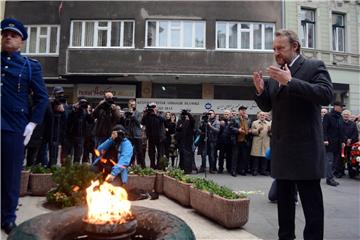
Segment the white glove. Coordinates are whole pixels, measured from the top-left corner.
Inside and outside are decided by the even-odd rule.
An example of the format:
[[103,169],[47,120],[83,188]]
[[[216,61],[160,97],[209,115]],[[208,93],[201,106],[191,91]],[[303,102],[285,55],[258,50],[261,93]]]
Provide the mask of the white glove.
[[24,142],[25,147],[29,142],[32,134],[36,126],[36,124],[32,122],[30,122],[26,125],[23,135],[25,137]]

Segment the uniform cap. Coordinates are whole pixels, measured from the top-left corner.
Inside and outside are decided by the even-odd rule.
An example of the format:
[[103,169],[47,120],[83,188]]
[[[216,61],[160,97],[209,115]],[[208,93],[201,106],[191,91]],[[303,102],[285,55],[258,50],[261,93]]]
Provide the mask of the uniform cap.
[[7,18],[1,21],[1,30],[4,31],[6,30],[15,32],[17,33],[21,36],[22,40],[26,40],[28,37],[27,31],[26,30],[24,26],[19,20],[12,18]]

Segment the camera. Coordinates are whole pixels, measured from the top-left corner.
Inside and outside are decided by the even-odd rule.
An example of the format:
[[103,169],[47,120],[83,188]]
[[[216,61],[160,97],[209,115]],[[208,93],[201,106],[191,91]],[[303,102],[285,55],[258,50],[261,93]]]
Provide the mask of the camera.
[[129,118],[133,115],[132,114],[129,110],[128,108],[123,108],[124,116],[125,118]]
[[80,108],[87,109],[89,105],[89,102],[85,99],[81,99],[79,102],[79,104]]
[[154,108],[157,106],[151,105],[148,104],[146,107],[146,112],[149,113],[150,113],[154,112]]
[[189,111],[185,109],[184,108],[181,112],[181,115],[188,115]]
[[204,122],[208,122],[210,114],[211,113],[204,113],[201,118],[202,121]]

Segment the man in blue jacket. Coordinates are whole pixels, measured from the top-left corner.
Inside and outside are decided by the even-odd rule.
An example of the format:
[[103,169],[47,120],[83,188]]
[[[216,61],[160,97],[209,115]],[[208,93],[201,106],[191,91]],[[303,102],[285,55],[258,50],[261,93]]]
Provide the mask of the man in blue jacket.
[[[104,167],[106,172],[106,166],[112,166],[112,168],[108,170],[110,173],[105,180],[112,183],[119,174],[121,179],[122,184],[126,184],[128,180],[128,172],[127,168],[130,164],[133,153],[133,147],[131,143],[126,136],[126,132],[125,128],[121,125],[115,125],[112,132],[111,137],[101,144],[97,149],[98,151],[102,153],[102,157],[94,161],[93,165],[96,165],[101,172]],[[112,159],[116,161],[112,164],[107,164],[107,160],[111,162]],[[105,159],[105,162],[101,161]]]
[[[7,18],[1,22],[1,112],[1,197],[1,227],[8,235],[16,226],[15,222],[16,218],[15,210],[18,204],[21,172],[24,158],[24,147],[29,141],[36,125],[41,123],[48,104],[48,94],[42,76],[41,64],[37,61],[21,55],[20,50],[24,42],[28,36],[25,28],[21,22],[15,19]],[[32,91],[32,97],[35,104],[32,110],[30,106],[29,96]]]

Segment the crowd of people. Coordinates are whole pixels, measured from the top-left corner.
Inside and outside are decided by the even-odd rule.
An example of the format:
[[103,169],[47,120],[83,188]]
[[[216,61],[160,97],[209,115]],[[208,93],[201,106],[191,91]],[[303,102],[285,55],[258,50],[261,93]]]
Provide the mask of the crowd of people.
[[[159,112],[155,103],[151,103],[144,109],[140,111],[136,109],[136,99],[131,99],[128,103],[128,108],[121,109],[115,102],[112,92],[106,92],[103,98],[94,109],[84,97],[79,97],[75,104],[68,104],[62,87],[55,87],[46,112],[43,123],[36,128],[27,147],[27,166],[39,164],[50,167],[57,164],[59,157],[61,165],[65,157],[70,155],[74,162],[92,163],[95,156],[94,149],[108,139],[114,126],[120,124],[126,128],[127,136],[133,145],[134,151],[131,163],[146,168],[145,155],[147,150],[150,161],[149,167],[156,169],[162,168],[164,159],[166,165],[178,166],[187,173],[207,171],[211,174],[226,172],[233,176],[250,174],[255,175],[270,175],[270,161],[265,158],[266,149],[270,148],[271,128],[271,113],[259,111],[253,120],[248,117],[246,106],[240,106],[237,111],[225,110],[221,113],[215,113],[214,109],[203,113],[197,122],[189,110],[184,110],[179,113]],[[334,168],[335,176],[342,177],[345,173],[345,167],[341,157],[341,150],[358,141],[358,137],[360,129],[360,117],[351,116],[351,111],[344,109],[340,102],[335,102],[332,112],[328,113],[326,107],[321,110],[324,128],[324,144],[327,151],[326,158],[330,168]],[[333,171],[327,171],[327,183],[334,186],[338,184],[334,179]],[[195,166],[195,154],[201,155],[201,166]]]

